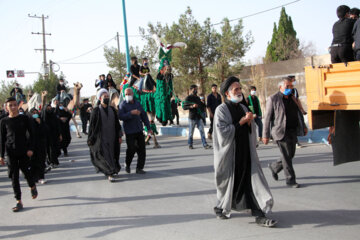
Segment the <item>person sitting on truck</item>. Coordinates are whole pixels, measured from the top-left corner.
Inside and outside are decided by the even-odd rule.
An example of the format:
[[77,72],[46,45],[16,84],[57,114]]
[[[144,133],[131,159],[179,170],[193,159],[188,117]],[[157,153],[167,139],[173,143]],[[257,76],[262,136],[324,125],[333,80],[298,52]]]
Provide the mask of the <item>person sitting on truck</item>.
[[360,19],[359,19],[355,22],[352,33],[354,41],[353,46],[354,50],[355,60],[360,61]]
[[20,87],[19,83],[15,83],[15,87],[11,90],[10,95],[11,97],[15,97],[17,92],[19,92],[23,97],[23,92],[21,88]]
[[342,5],[337,8],[337,15],[339,19],[333,26],[332,32],[333,34],[333,39],[330,52],[331,56],[331,62],[334,63],[349,62],[354,60],[354,57],[352,47],[353,39],[352,35],[352,31],[355,21],[354,19],[349,19],[350,13],[350,9],[347,5]]
[[357,19],[355,20],[359,19],[360,11],[360,9],[356,8],[352,8],[350,11],[350,16],[348,16],[352,19]]

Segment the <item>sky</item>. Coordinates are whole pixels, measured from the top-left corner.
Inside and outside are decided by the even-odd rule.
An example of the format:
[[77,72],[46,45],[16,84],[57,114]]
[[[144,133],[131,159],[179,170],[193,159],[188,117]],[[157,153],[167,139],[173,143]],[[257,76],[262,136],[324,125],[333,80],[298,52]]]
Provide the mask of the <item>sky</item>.
[[[52,33],[46,39],[47,48],[54,49],[54,52],[47,52],[47,60],[65,63],[59,65],[69,84],[80,81],[84,85],[81,95],[86,96],[94,95],[96,91],[94,83],[100,73],[106,74],[110,70],[107,66],[102,46],[88,54],[70,61],[63,61],[76,57],[96,48],[109,41],[105,46],[112,47],[117,47],[115,36],[118,31],[120,35],[124,34],[122,7],[122,0],[0,0],[0,29],[2,33],[0,39],[0,80],[9,81],[13,79],[6,78],[6,70],[25,70],[25,78],[16,78],[22,86],[31,85],[38,77],[36,72],[40,72],[43,60],[42,52],[33,50],[42,47],[42,36],[30,34],[32,32],[42,32],[41,19],[29,18],[27,14],[40,16],[43,14],[49,17],[45,22],[46,33]],[[192,9],[194,17],[201,23],[209,17],[212,23],[218,23],[224,18],[234,19],[289,3],[295,0],[215,0],[173,0],[169,1],[159,0],[126,0],[126,6],[128,29],[128,35],[139,35],[139,27],[146,27],[149,22],[154,23],[171,24],[176,21],[188,6]],[[336,19],[336,8],[342,4],[360,8],[359,0],[301,0],[285,7],[286,11],[291,17],[300,42],[313,43],[319,55],[326,54],[332,39],[331,29]],[[255,63],[265,55],[267,44],[271,39],[274,22],[278,22],[280,15],[280,8],[274,10],[243,19],[245,34],[250,31],[255,41],[243,59],[247,63]],[[129,37],[130,46],[143,46],[143,41],[138,37]],[[124,52],[125,40],[120,38],[120,50]]]

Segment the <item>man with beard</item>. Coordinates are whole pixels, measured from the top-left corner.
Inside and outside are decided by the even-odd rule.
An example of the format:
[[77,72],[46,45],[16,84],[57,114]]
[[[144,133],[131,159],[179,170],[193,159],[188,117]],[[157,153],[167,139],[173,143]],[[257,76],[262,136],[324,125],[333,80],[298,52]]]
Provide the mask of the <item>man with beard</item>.
[[53,109],[50,104],[48,104],[42,109],[41,118],[49,132],[48,131],[47,145],[46,150],[47,148],[48,164],[49,164],[51,168],[56,168],[59,164],[58,158],[59,144],[62,140],[61,129],[59,120],[56,115],[54,107]]
[[48,134],[49,130],[41,118],[39,112],[36,108],[32,108],[29,112],[33,128],[33,138],[35,147],[34,148],[34,153],[31,159],[31,172],[33,176],[35,182],[39,182],[41,184],[45,184],[46,182],[44,173],[46,165],[45,163],[46,159],[46,147]]
[[235,77],[230,77],[221,84],[221,93],[226,101],[215,109],[214,122],[214,134],[213,138],[215,178],[217,193],[217,203],[214,210],[218,219],[226,219],[230,218],[230,213],[232,209],[238,211],[246,209],[251,209],[252,215],[256,217],[255,222],[261,226],[272,227],[276,225],[276,221],[265,217],[265,213],[270,212],[273,205],[273,199],[269,188],[261,168],[256,149],[256,129],[253,115],[245,106],[240,103],[243,99],[239,79]]
[[62,140],[60,143],[59,149],[59,153],[62,149],[65,157],[69,156],[68,155],[68,153],[67,149],[71,141],[71,138],[70,127],[69,123],[72,117],[72,115],[66,107],[65,108],[61,102],[60,104],[56,109],[56,114],[60,121],[59,120],[60,125]]
[[90,151],[91,160],[97,172],[102,172],[107,177],[110,182],[115,182],[114,175],[118,173],[121,168],[119,163],[120,145],[122,142],[122,135],[121,126],[115,109],[109,105],[109,94],[106,89],[102,89],[97,93],[97,97],[100,101],[100,105],[91,112],[88,140]]
[[6,106],[9,112],[9,116],[1,120],[0,127],[0,165],[5,165],[4,158],[6,151],[8,158],[7,164],[8,168],[8,175],[11,180],[17,203],[13,209],[12,207],[13,212],[17,212],[24,208],[21,199],[21,191],[19,177],[19,171],[21,170],[25,176],[29,187],[31,188],[31,194],[33,199],[37,198],[38,193],[36,187],[36,186],[30,171],[30,163],[29,159],[33,154],[34,144],[32,137],[33,135],[30,120],[26,115],[19,115],[18,106],[15,97],[11,97],[6,100]]

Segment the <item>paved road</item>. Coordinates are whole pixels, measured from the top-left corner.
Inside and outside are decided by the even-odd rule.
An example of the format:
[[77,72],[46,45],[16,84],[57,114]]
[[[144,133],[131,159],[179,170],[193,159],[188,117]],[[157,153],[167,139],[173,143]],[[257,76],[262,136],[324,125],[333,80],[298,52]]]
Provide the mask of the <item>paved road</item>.
[[[261,145],[258,152],[275,200],[275,206],[270,216],[280,221],[278,227],[273,229],[258,227],[247,213],[233,213],[232,219],[224,221],[217,220],[212,211],[215,201],[215,193],[213,181],[212,150],[203,150],[200,146],[200,140],[196,140],[196,149],[190,151],[186,145],[186,139],[178,137],[159,139],[163,148],[157,149],[148,148],[147,155],[146,175],[127,174],[121,171],[116,183],[110,183],[100,174],[95,174],[94,169],[90,162],[85,139],[73,139],[70,150],[70,157],[61,158],[61,166],[48,174],[48,184],[39,186],[39,198],[33,201],[24,181],[22,181],[23,197],[25,211],[18,213],[11,213],[14,202],[11,186],[4,167],[0,167],[0,239],[123,239],[147,239],[151,240],[172,239],[186,240],[191,239],[302,239],[360,239],[360,162],[350,163],[333,168],[330,148],[324,145],[311,145],[297,151],[295,167],[299,182],[304,187],[299,189],[286,189],[282,173],[277,183],[272,179],[266,165],[278,157],[279,151],[274,145],[265,146]],[[125,146],[122,146],[121,161],[123,165]]]

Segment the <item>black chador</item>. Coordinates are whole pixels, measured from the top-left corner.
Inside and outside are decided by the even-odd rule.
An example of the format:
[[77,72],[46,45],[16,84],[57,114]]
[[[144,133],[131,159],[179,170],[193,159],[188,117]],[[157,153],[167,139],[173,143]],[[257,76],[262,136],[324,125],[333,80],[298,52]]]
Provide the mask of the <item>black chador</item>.
[[46,125],[40,117],[40,115],[38,115],[38,111],[34,108],[30,110],[31,116],[28,116],[33,120],[31,120],[33,128],[34,151],[34,153],[32,157],[31,158],[31,170],[33,177],[36,182],[40,180],[44,180],[45,178],[44,173],[46,165],[45,163],[46,161],[46,154],[47,142],[49,131],[49,130]]
[[56,166],[59,164],[58,157],[59,144],[60,142],[61,131],[59,119],[57,117],[53,108],[49,105],[48,105],[43,108],[41,115],[41,117],[46,126],[49,131],[48,130],[47,148],[48,164],[53,165],[51,166]]
[[59,145],[60,150],[63,150],[64,155],[66,156],[68,152],[67,149],[71,141],[70,125],[69,123],[72,117],[72,114],[68,111],[63,108],[63,106],[61,106],[56,109],[57,118],[58,117],[59,118],[62,140]]

